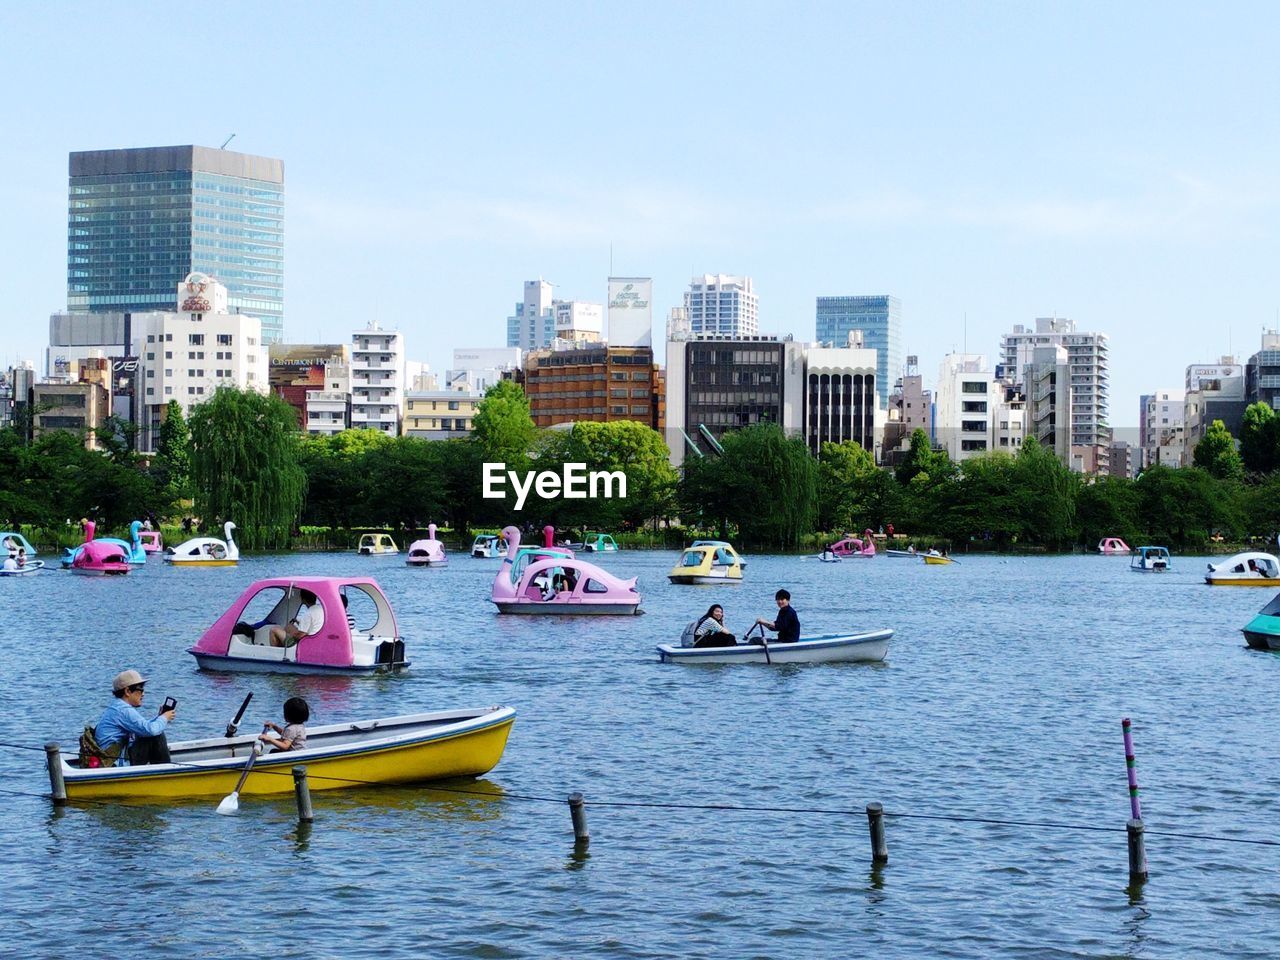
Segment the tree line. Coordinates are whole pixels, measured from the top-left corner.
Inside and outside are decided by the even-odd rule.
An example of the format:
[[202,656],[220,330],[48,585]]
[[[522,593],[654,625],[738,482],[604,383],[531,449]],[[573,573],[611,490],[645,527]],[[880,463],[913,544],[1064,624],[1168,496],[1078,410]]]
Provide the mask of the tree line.
[[[139,516],[199,515],[207,526],[232,518],[248,549],[284,549],[302,527],[422,529],[430,522],[461,532],[516,523],[618,532],[678,524],[730,538],[749,548],[797,549],[822,536],[889,527],[909,536],[1002,548],[1065,549],[1109,536],[1181,547],[1203,545],[1212,537],[1273,539],[1280,528],[1280,417],[1263,403],[1247,409],[1239,442],[1216,420],[1194,451],[1193,467],[1151,467],[1135,479],[1075,474],[1031,438],[1013,456],[995,453],[956,463],[916,430],[905,460],[894,470],[882,469],[858,443],[825,443],[815,459],[802,441],[767,423],[732,432],[722,438],[723,454],[687,460],[680,474],[670,466],[668,449],[660,434],[637,422],[579,423],[568,429],[536,429],[521,387],[505,380],[485,393],[468,438],[432,441],[352,429],[330,436],[308,436],[299,431],[295,411],[277,397],[222,387],[186,421],[178,404],[170,404],[153,457],[133,453],[128,424],[109,422],[99,434],[101,450],[89,451],[75,434],[55,430],[26,445],[15,430],[0,431],[0,522],[52,528],[86,516],[106,529],[120,529]],[[502,463],[504,471],[560,471],[565,463],[584,463],[589,470],[620,471],[628,478],[626,499],[567,499],[531,494],[519,513],[510,484],[498,500],[481,496],[484,463]]]

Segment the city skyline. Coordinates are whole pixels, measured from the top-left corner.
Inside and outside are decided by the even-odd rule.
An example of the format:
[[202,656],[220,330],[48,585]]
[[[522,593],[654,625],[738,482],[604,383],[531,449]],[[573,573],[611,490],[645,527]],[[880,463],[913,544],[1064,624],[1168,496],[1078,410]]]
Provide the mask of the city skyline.
[[[49,314],[65,308],[66,156],[75,151],[190,143],[218,147],[282,159],[289,171],[285,262],[288,341],[343,342],[354,314],[403,332],[410,355],[443,373],[453,347],[502,346],[515,285],[541,275],[573,298],[605,303],[609,274],[651,277],[657,331],[696,273],[750,275],[759,296],[760,331],[813,340],[816,296],[888,293],[903,301],[903,347],[928,372],[951,350],[997,356],[1002,333],[1054,314],[1111,337],[1112,425],[1137,428],[1138,395],[1181,380],[1186,365],[1257,352],[1262,330],[1276,325],[1274,156],[1277,120],[1264,109],[1277,87],[1265,43],[1277,14],[1262,6],[1225,19],[1187,6],[989,10],[977,5],[889,12],[870,5],[806,5],[787,14],[754,7],[726,19],[720,7],[629,13],[575,8],[477,11],[463,22],[441,7],[381,9],[364,18],[333,4],[296,12],[228,4],[217,25],[237,36],[244,57],[274,64],[270,98],[253,71],[188,71],[180,83],[156,85],[151,63],[124,58],[87,99],[76,77],[40,69],[54,53],[81,60],[101,45],[162,49],[172,38],[160,19],[107,20],[92,37],[76,29],[76,10],[10,6],[0,13],[0,30],[25,40],[5,64],[15,76],[40,77],[28,94],[6,105],[18,138],[0,155],[0,254],[11,267],[0,361],[40,360]],[[747,121],[743,150],[704,139],[705,103]],[[513,48],[571,48],[532,75],[508,57]],[[839,55],[848,37],[857,37],[857,65]],[[785,75],[752,67],[767,60],[791,64]],[[686,64],[677,72],[650,69],[662,61]],[[256,30],[236,29],[252,14]]]

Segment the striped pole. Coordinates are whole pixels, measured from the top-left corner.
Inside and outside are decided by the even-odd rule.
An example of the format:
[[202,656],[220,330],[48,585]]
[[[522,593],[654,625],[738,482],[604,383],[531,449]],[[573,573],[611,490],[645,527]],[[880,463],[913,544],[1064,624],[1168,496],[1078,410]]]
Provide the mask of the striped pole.
[[1122,721],[1123,738],[1127,770],[1128,785],[1130,797],[1132,819],[1140,821],[1142,819],[1138,785],[1136,775],[1136,762],[1131,733],[1131,720],[1125,717]]

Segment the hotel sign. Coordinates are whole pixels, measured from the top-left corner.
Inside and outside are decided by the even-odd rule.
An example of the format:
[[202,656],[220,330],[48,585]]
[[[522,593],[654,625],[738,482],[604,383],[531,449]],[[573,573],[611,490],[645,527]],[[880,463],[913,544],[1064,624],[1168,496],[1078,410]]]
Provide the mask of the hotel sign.
[[652,346],[652,278],[611,277],[608,281],[608,343],[614,346]]

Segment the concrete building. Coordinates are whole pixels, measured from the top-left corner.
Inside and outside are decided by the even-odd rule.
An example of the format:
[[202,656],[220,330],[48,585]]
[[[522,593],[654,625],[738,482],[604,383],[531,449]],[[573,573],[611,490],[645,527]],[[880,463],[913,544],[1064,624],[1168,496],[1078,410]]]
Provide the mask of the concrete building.
[[1163,388],[1144,396],[1145,401],[1139,432],[1141,466],[1160,464],[1167,466],[1180,466],[1183,460],[1185,404],[1185,391],[1181,389]]
[[259,317],[264,343],[284,339],[283,261],[283,163],[279,160],[192,145],[76,152],[69,156],[67,302],[68,312],[168,312],[174,285],[193,272],[217,278],[228,290],[228,312]]
[[1027,392],[1027,436],[1034,436],[1041,445],[1053,450],[1063,464],[1071,465],[1072,408],[1071,369],[1068,350],[1065,346],[1050,344],[1037,347],[1031,352],[1030,362],[1023,367]]
[[406,371],[407,367],[403,337],[398,331],[384,331],[376,321],[370,321],[366,328],[353,333],[351,361],[351,426],[357,429],[375,429],[392,436],[399,435],[405,390],[407,385]]
[[300,427],[308,429],[308,397],[311,392],[326,389],[326,369],[332,364],[349,368],[350,346],[345,344],[294,344],[276,343],[268,346],[268,383],[270,391],[283,399],[295,409]]
[[66,382],[46,382],[33,384],[32,435],[34,439],[54,430],[67,430],[82,436],[85,447],[91,450],[101,449],[102,445],[97,434],[111,414],[111,362],[105,358],[77,360],[73,377]]
[[732,339],[750,338],[758,334],[758,300],[751,277],[703,274],[692,278],[688,289],[684,294],[684,305],[691,336],[714,336]]
[[609,277],[608,282],[608,343],[613,346],[652,347],[652,278],[628,277]]
[[8,369],[3,378],[4,382],[0,390],[0,426],[13,426],[24,440],[29,441],[31,437],[31,411],[34,406],[34,386],[36,382],[36,373],[29,361],[21,361],[16,365]]
[[430,440],[439,440],[466,437],[471,432],[477,407],[484,396],[461,390],[435,390],[431,391],[410,391],[406,396],[406,409],[404,423],[404,435]]
[[938,444],[947,451],[952,460],[958,462],[988,453],[992,448],[992,420],[995,378],[984,357],[976,354],[948,354],[941,361],[936,396],[936,428]]
[[1143,455],[1142,447],[1138,447],[1127,441],[1120,440],[1113,442],[1108,459],[1108,472],[1111,476],[1134,480],[1142,467]]
[[1007,381],[999,380],[998,375],[993,385],[991,422],[992,430],[992,449],[997,452],[1016,455],[1021,448],[1027,432],[1028,414],[1027,396],[1024,389]]
[[515,371],[521,370],[523,363],[523,353],[519,347],[485,348],[454,348],[452,366],[446,370],[444,388],[452,391],[460,390],[482,395],[487,389],[503,379],[511,379]]
[[604,325],[604,308],[602,304],[583,301],[558,301],[553,301],[553,311],[555,319],[555,335],[557,339],[573,343],[584,343],[599,342],[603,341]]
[[1035,351],[1046,346],[1064,346],[1068,352],[1071,398],[1070,446],[1098,448],[1089,455],[1090,462],[1096,462],[1105,471],[1107,451],[1112,440],[1109,419],[1109,339],[1106,334],[1078,331],[1075,321],[1056,317],[1035,319],[1035,330],[1019,325],[1001,339],[1001,362],[1018,384],[1025,384],[1031,393],[1025,372],[1026,365],[1034,362]]
[[350,362],[345,357],[326,362],[321,386],[317,389],[311,389],[306,392],[304,428],[308,434],[329,435],[339,433],[351,427],[352,379]]
[[864,347],[877,351],[877,392],[880,406],[887,407],[890,388],[903,373],[903,338],[901,301],[896,297],[886,295],[854,296],[821,296],[816,298],[815,338],[819,343],[844,344],[851,332],[860,330]]
[[525,281],[523,300],[516,304],[514,313],[507,318],[507,346],[525,351],[550,348],[556,339],[572,342],[597,342],[603,339],[604,308],[602,304],[583,301],[554,299],[552,284],[543,280]]
[[583,421],[608,422],[618,420],[636,420],[660,431],[663,427],[660,384],[652,350],[644,347],[613,347],[602,344],[566,346],[562,348],[532,351],[525,358],[524,389],[529,399],[534,423],[540,427]]
[[187,417],[193,407],[209,399],[220,384],[264,392],[268,391],[268,358],[260,321],[256,317],[228,312],[228,289],[218,281],[201,273],[191,273],[177,285],[176,310],[133,316],[133,352],[139,358],[137,440],[140,451],[154,451],[165,408],[171,400],[178,402]]
[[1248,405],[1245,367],[1236,363],[1234,356],[1221,356],[1217,364],[1194,364],[1187,367],[1185,383],[1184,410],[1183,465],[1192,465],[1195,447],[1215,420],[1221,420],[1234,437],[1239,437],[1244,412]]
[[1246,397],[1250,403],[1264,402],[1276,410],[1280,410],[1280,332],[1268,331],[1262,335],[1261,349],[1249,359],[1246,369]]
[[843,347],[811,346],[804,353],[806,388],[804,415],[804,434],[811,453],[818,455],[823,442],[855,441],[880,459],[886,415],[878,400],[877,387],[877,351],[854,346]]

